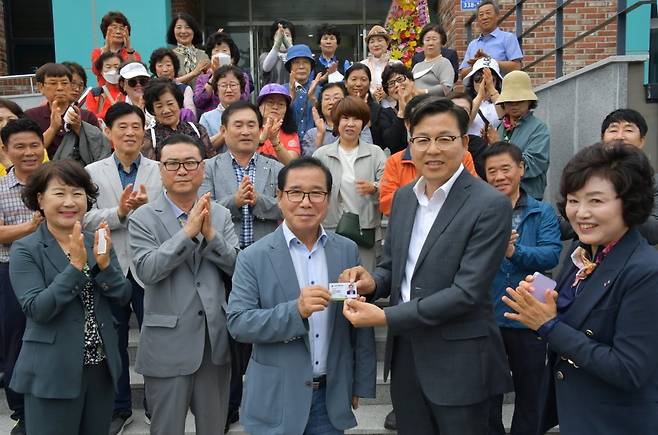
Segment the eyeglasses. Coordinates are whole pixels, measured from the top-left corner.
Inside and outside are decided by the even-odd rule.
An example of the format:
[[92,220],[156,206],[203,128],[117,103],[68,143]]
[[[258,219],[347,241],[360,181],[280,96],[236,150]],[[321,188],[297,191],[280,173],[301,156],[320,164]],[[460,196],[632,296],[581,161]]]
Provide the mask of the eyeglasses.
[[137,78],[132,78],[127,80],[127,84],[131,87],[136,87],[139,83],[139,85],[144,86],[149,83],[149,78],[147,77],[141,77]]
[[167,161],[162,163],[164,167],[167,171],[178,171],[182,165],[186,171],[195,171],[200,165],[201,161],[188,160],[183,162],[175,161]]
[[218,85],[218,88],[222,90],[231,89],[239,89],[240,85],[239,83],[235,82],[231,82],[227,83],[222,83]]
[[281,100],[266,99],[263,103],[265,107],[272,108],[283,108],[287,107],[287,103],[285,100],[281,101]]
[[82,90],[84,87],[84,83],[80,81],[72,81],[71,84],[71,88],[74,90]]
[[472,76],[472,80],[475,82],[480,82],[483,78],[483,73],[477,73]]
[[325,199],[328,193],[329,192],[317,191],[306,192],[298,190],[287,190],[285,192],[289,201],[295,203],[299,203],[303,202],[304,198],[308,196],[310,203],[322,203]]
[[401,75],[394,79],[390,80],[387,82],[387,86],[389,89],[393,87],[397,84],[402,84],[407,79],[406,77]]
[[436,144],[437,147],[442,150],[448,149],[454,142],[458,138],[463,137],[461,136],[444,135],[438,137],[432,138],[424,136],[420,136],[412,137],[408,140],[419,150],[422,151],[427,150],[432,143]]

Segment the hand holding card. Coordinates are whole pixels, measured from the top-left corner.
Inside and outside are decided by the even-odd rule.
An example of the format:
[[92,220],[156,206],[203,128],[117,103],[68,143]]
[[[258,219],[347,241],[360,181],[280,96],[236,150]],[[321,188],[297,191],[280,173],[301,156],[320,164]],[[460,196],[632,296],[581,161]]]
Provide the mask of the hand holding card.
[[331,301],[343,301],[346,299],[358,299],[357,287],[356,283],[329,283],[329,290],[331,294]]

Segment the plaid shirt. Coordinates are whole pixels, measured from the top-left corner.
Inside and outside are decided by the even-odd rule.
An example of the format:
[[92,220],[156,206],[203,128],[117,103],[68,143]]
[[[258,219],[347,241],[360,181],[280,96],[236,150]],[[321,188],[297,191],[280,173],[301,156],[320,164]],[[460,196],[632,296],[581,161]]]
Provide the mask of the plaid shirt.
[[[248,246],[254,242],[252,206],[246,204],[241,207],[242,225],[241,233],[239,235],[239,239],[240,247],[243,248]],[[238,185],[239,186],[245,175],[250,177],[251,183],[255,185],[256,161],[259,155],[255,152],[245,169],[238,163],[232,154],[232,163]]]
[[[0,220],[3,225],[17,225],[31,220],[34,212],[28,209],[21,199],[21,195],[24,185],[16,178],[13,167],[5,177],[0,178]],[[11,244],[0,244],[0,262],[5,263],[9,263],[9,253]]]

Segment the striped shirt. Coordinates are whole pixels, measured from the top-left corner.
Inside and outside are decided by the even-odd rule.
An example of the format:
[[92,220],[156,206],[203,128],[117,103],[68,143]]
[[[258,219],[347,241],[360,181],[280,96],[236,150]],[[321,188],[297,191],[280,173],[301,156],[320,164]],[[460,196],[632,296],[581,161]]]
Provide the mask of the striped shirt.
[[[247,204],[246,204],[241,207],[242,227],[239,236],[240,247],[244,248],[250,245],[254,242],[253,225],[253,207]],[[231,154],[232,162],[238,186],[239,186],[245,176],[249,176],[251,182],[255,187],[256,163],[256,159],[258,158],[258,154],[254,153],[246,168],[243,168]]]
[[[31,220],[34,212],[26,207],[21,198],[21,195],[24,185],[16,178],[13,167],[5,177],[0,178],[0,222],[4,225],[17,225]],[[9,254],[11,243],[7,244],[0,244],[0,262],[5,263],[9,263]]]

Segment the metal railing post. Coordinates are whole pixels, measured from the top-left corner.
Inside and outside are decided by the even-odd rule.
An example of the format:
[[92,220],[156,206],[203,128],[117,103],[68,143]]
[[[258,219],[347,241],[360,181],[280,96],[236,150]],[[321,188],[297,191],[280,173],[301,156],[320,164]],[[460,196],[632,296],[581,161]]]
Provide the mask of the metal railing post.
[[563,12],[563,0],[556,0],[555,36],[555,46],[556,50],[555,61],[555,77],[558,78],[563,75],[563,37],[564,33]]
[[522,49],[523,43],[522,45],[523,23],[523,2],[526,0],[517,0],[515,7],[515,23],[516,35],[520,46]]
[[617,55],[626,55],[626,16],[627,0],[618,0],[617,3],[617,47],[616,46]]

